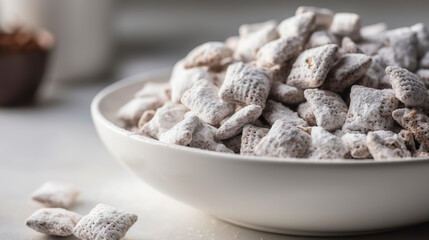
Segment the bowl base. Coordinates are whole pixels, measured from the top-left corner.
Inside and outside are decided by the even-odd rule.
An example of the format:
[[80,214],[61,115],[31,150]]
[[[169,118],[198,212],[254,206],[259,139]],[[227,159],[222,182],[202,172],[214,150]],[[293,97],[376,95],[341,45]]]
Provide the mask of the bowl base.
[[351,236],[368,235],[381,233],[393,231],[401,228],[401,227],[373,230],[363,231],[331,232],[306,231],[278,228],[274,228],[256,225],[246,223],[228,219],[216,216],[214,217],[222,221],[246,228],[259,231],[271,233],[287,235],[295,236],[318,237],[332,237]]

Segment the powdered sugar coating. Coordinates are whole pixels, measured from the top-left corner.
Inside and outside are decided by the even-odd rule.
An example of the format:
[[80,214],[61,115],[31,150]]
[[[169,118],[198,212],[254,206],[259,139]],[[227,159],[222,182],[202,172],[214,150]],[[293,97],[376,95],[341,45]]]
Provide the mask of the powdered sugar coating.
[[268,100],[265,108],[262,113],[262,115],[264,118],[269,124],[274,125],[275,122],[279,120],[283,120],[292,125],[297,126],[301,126],[303,127],[308,126],[307,122],[303,119],[299,117],[297,113],[293,111],[289,108],[280,103],[276,102],[272,100]]
[[344,91],[344,90],[352,85],[365,74],[370,65],[372,60],[368,55],[362,54],[350,53],[352,54],[344,54],[331,69],[324,83],[323,88],[339,93]]
[[398,109],[394,111],[392,115],[396,122],[399,124],[405,129],[409,131],[413,134],[415,140],[420,144],[420,148],[425,151],[429,151],[429,118],[427,115],[416,109],[402,108],[403,109]]
[[84,240],[118,240],[124,237],[126,233],[133,224],[137,221],[138,217],[134,214],[130,214],[125,212],[103,204],[99,204],[91,210],[89,214],[83,217],[74,228],[73,233],[77,238]]
[[313,111],[310,104],[308,102],[304,102],[298,106],[297,111],[298,115],[302,118],[307,122],[309,126],[316,126],[317,124],[316,119],[314,115]]
[[402,137],[407,148],[413,155],[417,150],[413,134],[411,133],[413,132],[403,129],[398,134]]
[[205,66],[210,67],[217,67],[221,65],[223,60],[227,58],[232,58],[233,52],[225,43],[221,42],[206,42],[190,51],[184,60],[184,67],[189,68]]
[[313,127],[311,130],[311,137],[312,141],[311,148],[311,152],[308,158],[317,159],[343,159],[348,151],[348,149],[341,139],[333,134],[327,131],[321,127]]
[[338,41],[336,37],[331,33],[327,31],[316,31],[312,33],[307,43],[305,48],[307,49],[321,46],[329,44],[338,44]]
[[295,15],[299,15],[303,14],[307,12],[311,12],[315,14],[315,24],[316,28],[323,29],[329,28],[332,22],[334,16],[334,12],[332,10],[325,8],[321,8],[309,6],[301,6],[297,8]]
[[271,87],[272,76],[272,72],[268,69],[246,65],[240,62],[232,64],[228,67],[224,82],[221,87],[219,93],[220,98],[229,102],[247,105],[253,104],[261,106],[263,109]]
[[362,159],[367,159],[372,158],[367,145],[367,138],[366,134],[358,132],[346,132],[341,138],[344,143],[347,146],[350,153],[353,158]]
[[259,127],[249,124],[248,124],[244,126],[242,133],[241,143],[240,154],[243,155],[255,155],[254,150],[255,147],[260,141],[264,136],[266,136],[269,130],[268,128]]
[[309,151],[311,143],[311,139],[310,135],[294,126],[282,119],[275,122],[265,137],[263,137],[259,143],[255,146],[254,151],[255,154],[261,156],[281,157],[292,158],[299,158],[306,157]]
[[151,120],[154,116],[156,111],[154,110],[148,110],[144,112],[143,113],[140,118],[137,127],[138,125],[138,129],[142,128],[144,124],[145,124]]
[[262,108],[257,105],[248,105],[235,113],[216,130],[215,138],[222,140],[230,138],[240,133],[244,125],[254,122],[262,113]]
[[33,192],[32,197],[33,200],[38,202],[42,204],[47,207],[53,207],[68,208],[72,206],[76,201],[79,194],[79,190],[69,184],[60,182],[48,181],[50,182],[46,182]]
[[160,134],[159,140],[166,143],[175,144],[184,146],[189,144],[192,140],[192,136],[194,131],[196,127],[199,123],[200,121],[198,117],[192,114],[186,117],[185,118],[185,119],[178,123],[166,132]]
[[357,85],[352,86],[350,96],[351,100],[345,123],[343,127],[344,130],[360,131],[364,133],[377,130],[388,130],[393,128],[394,121],[392,117],[392,113],[398,106],[399,102],[391,89],[378,90]]
[[160,135],[165,132],[169,130],[178,123],[184,119],[184,115],[188,110],[184,105],[169,102],[165,104],[160,108],[158,108],[153,117],[150,121],[145,124],[139,129],[139,133],[143,135],[151,137],[159,140]]
[[27,219],[26,224],[28,227],[38,232],[54,236],[69,236],[73,234],[73,229],[82,216],[76,213],[60,208],[43,208],[36,211]]
[[317,125],[324,128],[329,131],[333,131],[341,128],[345,121],[347,114],[347,106],[340,96],[333,92],[326,90],[312,89],[308,89],[304,91],[304,95],[311,107],[313,113],[316,119]]
[[398,99],[407,106],[412,107],[422,107],[426,105],[429,106],[427,102],[429,99],[429,95],[425,86],[423,82],[414,74],[405,69],[400,68],[392,66],[388,66],[386,69],[386,73],[390,80],[397,99]]
[[[418,60],[417,37],[416,33],[409,28],[400,28],[398,29],[390,30],[385,33],[387,45],[393,50],[394,59],[396,64],[392,63],[388,59],[384,59],[387,64],[400,67],[405,68],[411,71],[415,71],[418,66]],[[383,56],[380,52],[379,55]]]
[[414,25],[409,28],[416,33],[417,40],[417,45],[418,55],[420,58],[424,56],[429,50],[429,32],[425,25],[422,23],[418,23]]
[[143,113],[144,112],[148,110],[153,110],[161,106],[163,104],[155,97],[143,97],[141,98],[135,98],[131,100],[119,109],[117,113],[117,118],[123,122],[124,126],[129,127],[137,126],[138,122],[140,118]]
[[287,84],[303,89],[312,88],[320,87],[323,83],[336,58],[336,54],[338,50],[338,46],[331,44],[326,45],[306,50],[300,54],[293,64],[292,69],[287,79]]
[[307,39],[316,26],[315,23],[316,18],[316,14],[312,12],[304,12],[304,13],[297,15],[294,16],[286,19],[281,22],[278,27],[278,31],[281,37],[283,38],[287,38],[293,36],[301,37],[303,39]]
[[341,47],[342,52],[345,53],[363,53],[363,52],[355,42],[348,37],[344,37],[342,40]]
[[330,27],[330,31],[335,34],[342,37],[346,36],[351,38],[352,40],[356,41],[360,39],[360,29],[361,25],[360,20],[360,16],[356,14],[352,13],[336,13],[334,16],[332,23]]
[[367,136],[367,145],[369,150],[371,154],[375,160],[387,160],[397,158],[407,157],[411,157],[411,153],[407,149],[403,139],[399,135],[389,131],[380,130],[380,131],[369,132]]
[[245,29],[244,27],[240,27],[240,39],[234,54],[234,58],[245,62],[249,62],[255,59],[255,57],[260,48],[262,48],[265,44],[278,38],[279,37],[278,33],[276,29],[276,21],[269,21],[260,24],[249,26],[245,32],[242,28]]
[[295,105],[301,103],[305,101],[304,95],[304,91],[301,89],[282,83],[278,81],[273,81],[272,86],[270,92],[269,98],[282,103],[287,104]]
[[234,105],[228,102],[221,100],[218,96],[218,88],[212,83],[208,81],[204,80],[200,80],[195,83],[193,87],[186,91],[182,97],[181,102],[195,113],[202,120],[213,125],[216,125],[220,123],[220,121],[234,112]]
[[416,73],[416,74],[421,81],[423,82],[427,89],[429,86],[429,69],[419,69]]
[[184,60],[180,60],[174,67],[170,78],[171,92],[171,102],[179,103],[184,93],[193,86],[195,82],[202,79],[213,82],[214,80],[214,76],[202,68],[198,67],[187,69],[184,66]]
[[239,154],[240,152],[241,144],[242,134],[235,136],[231,138],[223,140],[222,142],[227,148],[231,149],[234,153]]
[[380,84],[386,76],[385,71],[385,63],[384,63],[379,55],[376,55],[372,57],[372,59],[371,64],[367,70],[362,78],[355,83],[358,85],[360,85],[371,88],[385,88],[382,86],[380,86]]
[[233,153],[233,151],[225,146],[225,145],[215,140],[215,136],[216,128],[208,124],[200,122],[195,129],[192,136],[192,140],[189,145],[190,147],[220,152]]
[[270,68],[276,65],[282,65],[287,61],[298,55],[301,50],[302,40],[300,37],[294,36],[285,38],[281,38],[270,42],[263,46],[258,52],[256,58],[257,62],[257,66]]

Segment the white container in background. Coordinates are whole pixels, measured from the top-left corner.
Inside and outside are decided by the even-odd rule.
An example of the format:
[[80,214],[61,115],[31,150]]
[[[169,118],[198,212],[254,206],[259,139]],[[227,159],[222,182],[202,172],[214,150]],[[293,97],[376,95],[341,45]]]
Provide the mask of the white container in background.
[[106,70],[110,63],[112,50],[111,25],[113,18],[112,12],[113,8],[113,0],[4,0],[0,0],[0,22],[4,27],[20,25],[31,27],[41,27],[47,29],[53,33],[56,39],[56,46],[51,63],[51,68],[49,72],[49,78],[53,78],[56,80],[70,80],[77,81],[102,73]]

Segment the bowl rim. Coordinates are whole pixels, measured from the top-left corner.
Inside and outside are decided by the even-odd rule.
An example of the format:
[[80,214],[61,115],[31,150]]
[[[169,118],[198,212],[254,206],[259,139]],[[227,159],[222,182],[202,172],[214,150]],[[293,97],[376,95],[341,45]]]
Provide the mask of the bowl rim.
[[105,118],[100,109],[100,104],[105,97],[116,91],[120,90],[125,87],[131,85],[141,82],[150,82],[152,78],[157,78],[168,77],[169,73],[171,73],[171,68],[163,68],[155,70],[147,71],[127,77],[112,84],[102,89],[93,99],[91,103],[91,113],[94,123],[98,121],[110,130],[140,142],[157,145],[159,147],[170,149],[174,149],[180,151],[184,151],[199,155],[204,158],[204,156],[209,156],[218,158],[220,160],[245,162],[253,162],[277,164],[316,165],[332,165],[336,166],[355,165],[374,165],[423,163],[429,162],[429,158],[420,157],[400,158],[392,159],[384,161],[376,161],[373,159],[321,159],[299,158],[286,158],[262,156],[255,156],[235,154],[211,151],[172,144],[165,143],[127,130],[122,128]]

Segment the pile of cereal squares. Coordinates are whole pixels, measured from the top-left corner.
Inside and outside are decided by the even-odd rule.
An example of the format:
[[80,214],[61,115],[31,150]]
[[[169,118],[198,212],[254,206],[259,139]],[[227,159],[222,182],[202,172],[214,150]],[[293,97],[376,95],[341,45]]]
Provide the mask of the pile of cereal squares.
[[429,64],[429,32],[423,24],[389,30],[384,23],[362,27],[359,15],[352,13],[335,13],[329,9],[313,7],[298,7],[295,16],[286,19],[278,24],[274,21],[241,25],[238,36],[229,37],[225,42],[207,42],[195,48],[175,65],[169,83],[148,83],[136,93],[134,98],[119,110],[118,118],[128,130],[167,143],[214,151],[248,155],[290,158],[329,159],[373,159],[383,161],[401,158],[429,156]]

